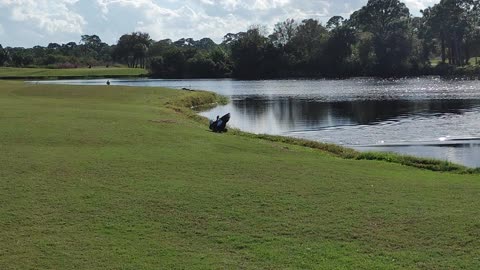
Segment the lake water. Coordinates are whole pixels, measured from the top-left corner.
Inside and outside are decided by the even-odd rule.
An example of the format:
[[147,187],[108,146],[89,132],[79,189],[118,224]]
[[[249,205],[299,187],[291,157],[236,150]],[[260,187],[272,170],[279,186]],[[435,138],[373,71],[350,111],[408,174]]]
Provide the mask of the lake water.
[[[344,80],[276,80],[254,81],[222,80],[159,80],[143,79],[133,80],[111,79],[112,85],[155,86],[209,90],[230,97],[231,103],[200,114],[212,118],[230,112],[232,116],[230,126],[250,132],[289,136],[339,144],[362,151],[386,151],[450,161],[472,167],[480,167],[480,80],[443,80],[439,78],[424,77],[411,79],[387,80],[368,78],[359,78]],[[53,83],[74,84],[105,84],[105,80],[87,80],[53,81]]]

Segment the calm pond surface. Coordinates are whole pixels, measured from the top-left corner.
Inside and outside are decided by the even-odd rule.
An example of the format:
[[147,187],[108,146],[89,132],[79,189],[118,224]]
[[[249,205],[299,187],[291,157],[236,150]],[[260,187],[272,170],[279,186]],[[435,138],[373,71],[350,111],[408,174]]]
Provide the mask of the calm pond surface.
[[[361,151],[386,151],[450,161],[472,167],[480,167],[480,81],[444,80],[437,78],[423,77],[414,79],[384,80],[369,78],[359,78],[344,80],[276,80],[254,81],[222,80],[159,80],[143,79],[133,80],[111,79],[112,85],[155,86],[209,90],[227,96],[231,99],[231,103],[200,114],[212,118],[230,112],[232,116],[230,126],[254,133],[263,133],[296,137],[325,142],[330,142],[354,148]],[[106,79],[101,80],[84,80],[54,81],[54,83],[73,84],[105,84]]]

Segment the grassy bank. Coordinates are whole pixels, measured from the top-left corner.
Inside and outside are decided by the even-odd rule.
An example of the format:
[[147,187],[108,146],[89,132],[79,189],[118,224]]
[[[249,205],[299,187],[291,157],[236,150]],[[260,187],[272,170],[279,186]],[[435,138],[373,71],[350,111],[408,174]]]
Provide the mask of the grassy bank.
[[480,168],[473,169],[447,161],[403,155],[387,152],[360,152],[353,149],[329,143],[325,143],[289,137],[268,135],[264,134],[253,134],[237,130],[233,130],[234,134],[243,136],[276,142],[286,143],[286,144],[302,146],[322,151],[329,154],[345,159],[368,160],[384,161],[429,170],[443,172],[453,172],[461,174],[480,174]]
[[345,159],[311,146],[307,147],[284,141],[232,133],[218,134],[209,132],[205,124],[193,120],[194,114],[183,108],[216,101],[213,94],[153,88],[62,86],[33,85],[2,81],[0,87],[0,204],[0,269],[229,269],[234,268],[289,269],[478,269],[480,265],[480,199],[480,176],[433,172],[381,161]]
[[123,68],[119,68],[113,67],[109,68],[101,67],[83,68],[61,69],[30,68],[10,68],[0,67],[0,79],[35,79],[62,78],[66,79],[71,78],[93,78],[116,77],[131,77],[147,75],[147,71],[145,69]]

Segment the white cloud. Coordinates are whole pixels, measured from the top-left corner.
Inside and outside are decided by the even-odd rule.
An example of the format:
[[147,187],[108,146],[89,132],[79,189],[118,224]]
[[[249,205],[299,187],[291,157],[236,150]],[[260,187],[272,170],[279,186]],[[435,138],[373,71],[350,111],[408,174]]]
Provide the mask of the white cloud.
[[[112,9],[120,7],[134,9],[140,13],[133,17],[128,18],[135,22],[133,31],[140,31],[147,32],[155,39],[161,39],[168,38],[177,39],[181,37],[191,37],[195,38],[210,37],[214,38],[218,41],[230,30],[239,32],[246,29],[249,24],[243,19],[231,14],[224,16],[208,16],[202,8],[198,9],[196,4],[188,3],[177,8],[168,8],[164,7],[152,0],[140,0],[136,1],[130,0],[96,0],[104,15],[109,22],[116,20],[116,14],[109,14]],[[199,4],[209,6],[219,4],[218,0],[204,0]],[[128,14],[134,16],[136,15]]]
[[222,0],[224,1],[215,0],[214,3],[218,6],[220,6],[225,9],[229,11],[232,11],[236,9],[242,2],[241,0]]
[[65,33],[81,33],[83,28],[86,23],[82,16],[71,11],[69,8],[79,0],[0,0],[0,7],[5,7],[9,9],[10,13],[10,18],[12,21],[23,22],[31,26],[40,28],[44,30],[48,33],[64,32]]
[[253,7],[250,9],[257,10],[267,10],[285,6],[291,1],[288,0],[255,0],[253,4],[254,5],[248,5],[248,1],[246,7]]
[[129,8],[142,9],[147,10],[154,13],[158,13],[162,15],[174,15],[170,9],[163,8],[159,5],[153,0],[97,0],[97,3],[101,9],[103,13],[109,13],[109,7],[117,5],[122,7]]
[[404,0],[405,3],[409,8],[412,14],[413,13],[417,13],[421,10],[425,9],[428,7],[438,3],[440,1],[436,0]]
[[203,4],[209,5],[213,5],[216,3],[212,0],[201,0],[199,1]]

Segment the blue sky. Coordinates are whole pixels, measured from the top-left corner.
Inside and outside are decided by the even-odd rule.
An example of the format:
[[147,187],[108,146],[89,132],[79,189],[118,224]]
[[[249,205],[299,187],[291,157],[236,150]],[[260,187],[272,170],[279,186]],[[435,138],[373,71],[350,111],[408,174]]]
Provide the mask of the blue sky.
[[[347,17],[354,11],[366,4],[367,0],[349,0],[343,1],[323,0],[169,0],[0,0],[0,43],[4,46],[16,46],[31,47],[37,45],[46,46],[49,42],[64,43],[73,41],[78,43],[82,34],[97,34],[105,43],[114,44],[122,34],[138,31],[148,32],[154,40],[169,38],[176,40],[183,37],[191,37],[197,39],[204,37],[209,37],[219,43],[225,34],[230,32],[234,33],[245,30],[250,26],[255,24],[265,25],[269,30],[276,22],[283,21],[288,18],[293,18],[299,21],[308,18],[315,18],[323,22],[335,15]],[[439,2],[441,0],[404,0],[414,15],[419,15],[419,10]]]

